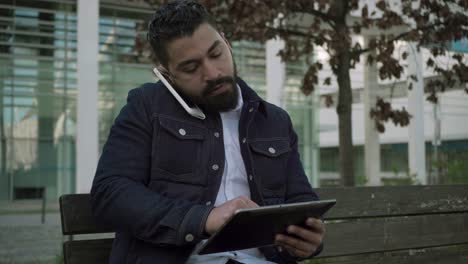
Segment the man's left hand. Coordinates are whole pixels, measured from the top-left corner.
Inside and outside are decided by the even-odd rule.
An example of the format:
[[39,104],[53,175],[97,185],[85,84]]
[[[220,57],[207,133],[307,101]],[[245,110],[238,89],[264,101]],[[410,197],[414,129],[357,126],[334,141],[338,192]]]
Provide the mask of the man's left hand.
[[314,218],[308,218],[306,221],[306,226],[302,227],[294,225],[288,226],[286,232],[290,235],[281,234],[277,234],[275,239],[275,243],[279,246],[287,250],[291,255],[302,258],[306,258],[311,256],[315,252],[322,242],[325,232],[325,228],[324,224],[321,220]]

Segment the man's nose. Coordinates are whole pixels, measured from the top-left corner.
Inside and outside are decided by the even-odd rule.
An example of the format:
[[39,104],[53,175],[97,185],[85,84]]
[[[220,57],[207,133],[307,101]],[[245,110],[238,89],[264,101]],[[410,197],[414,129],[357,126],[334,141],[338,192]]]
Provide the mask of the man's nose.
[[220,71],[216,66],[215,64],[210,62],[205,62],[203,68],[204,73],[203,71],[205,81],[215,80],[221,76],[221,72]]

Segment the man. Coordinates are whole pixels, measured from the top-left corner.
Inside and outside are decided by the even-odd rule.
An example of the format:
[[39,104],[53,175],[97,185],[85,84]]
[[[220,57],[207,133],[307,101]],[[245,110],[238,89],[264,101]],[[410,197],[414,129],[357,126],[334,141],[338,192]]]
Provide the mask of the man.
[[117,229],[111,256],[111,263],[292,263],[310,257],[320,252],[324,229],[323,223],[317,219],[307,219],[306,228],[292,225],[286,230],[288,235],[278,234],[274,246],[208,255],[192,254],[194,247],[213,233],[238,209],[266,205],[314,200],[318,199],[308,182],[301,164],[297,148],[297,138],[288,115],[285,111],[260,99],[253,90],[237,76],[230,47],[203,6],[193,1],[176,1],[159,7],[149,25],[148,39],[151,45],[156,65],[183,99],[192,107],[199,106],[205,117],[193,116],[182,107],[183,101],[176,99],[161,82],[146,84],[129,92],[128,101],[115,121],[99,162],[91,193],[93,210],[98,220]]

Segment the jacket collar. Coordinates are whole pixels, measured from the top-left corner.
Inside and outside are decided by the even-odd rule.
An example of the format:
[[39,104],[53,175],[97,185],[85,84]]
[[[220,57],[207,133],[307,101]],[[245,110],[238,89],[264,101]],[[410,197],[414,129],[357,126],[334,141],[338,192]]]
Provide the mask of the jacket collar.
[[243,99],[244,102],[251,103],[257,102],[262,100],[255,91],[246,84],[247,83],[240,78],[238,76],[236,81],[241,89],[241,91]]
[[237,77],[237,82],[241,90],[242,96],[244,103],[244,105],[248,105],[258,107],[259,112],[260,112],[266,116],[267,114],[265,102],[262,98],[261,99],[258,95],[253,89],[248,86],[246,82],[241,79],[241,78]]

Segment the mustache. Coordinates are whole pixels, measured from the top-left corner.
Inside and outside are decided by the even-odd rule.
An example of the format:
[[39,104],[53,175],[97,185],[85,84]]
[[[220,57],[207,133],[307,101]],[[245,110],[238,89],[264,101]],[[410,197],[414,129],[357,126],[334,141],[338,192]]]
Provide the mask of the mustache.
[[207,84],[203,91],[203,95],[205,96],[216,90],[216,87],[221,84],[234,84],[235,82],[234,78],[230,76],[225,76],[215,80],[211,80],[207,81]]

